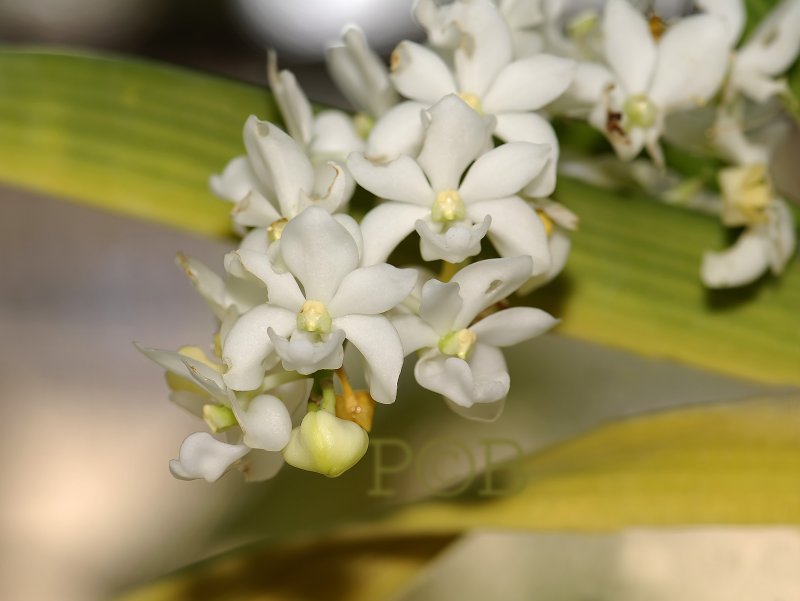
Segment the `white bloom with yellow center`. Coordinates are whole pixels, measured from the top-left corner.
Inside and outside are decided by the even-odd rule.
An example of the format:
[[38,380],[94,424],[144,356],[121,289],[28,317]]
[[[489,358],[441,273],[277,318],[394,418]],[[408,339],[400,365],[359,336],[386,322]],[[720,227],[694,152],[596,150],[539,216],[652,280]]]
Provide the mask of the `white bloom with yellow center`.
[[239,318],[223,342],[223,360],[228,368],[222,379],[234,390],[254,390],[261,384],[265,369],[280,360],[285,368],[304,374],[341,367],[343,356],[343,342],[348,339],[362,355],[371,394],[378,402],[389,403],[394,401],[402,359],[401,345],[396,332],[383,314],[402,302],[412,290],[416,277],[414,270],[400,269],[384,263],[360,268],[359,249],[351,232],[323,209],[311,206],[286,225],[281,240],[281,257],[288,271],[279,274],[266,254],[244,250],[237,252],[241,265],[267,285],[268,302],[253,309]]
[[[402,41],[393,52],[390,64],[391,78],[400,94],[409,99],[413,104],[402,103],[384,115],[387,123],[378,122],[368,142],[366,154],[375,159],[390,160],[399,154],[412,154],[420,136],[419,108],[433,105],[449,94],[456,94],[478,113],[496,117],[494,135],[505,141],[522,141],[549,145],[549,160],[534,180],[527,183],[525,193],[530,196],[541,197],[549,195],[555,187],[558,142],[549,121],[534,112],[544,107],[564,92],[573,80],[575,61],[544,54],[540,54],[514,61],[511,35],[507,24],[496,6],[487,0],[466,0],[439,7],[432,2],[422,2],[417,6],[416,15],[428,32],[429,38],[434,45],[452,45],[452,65],[433,49],[410,41]],[[405,149],[397,141],[408,144]]]
[[416,381],[423,387],[442,394],[456,412],[473,419],[492,420],[499,416],[511,383],[501,347],[514,345],[544,333],[557,323],[556,319],[539,309],[524,307],[505,308],[480,318],[480,314],[494,306],[516,290],[530,277],[531,257],[515,257],[480,261],[463,268],[447,283],[432,279],[423,286],[419,314],[398,315],[392,319],[402,339],[405,355],[424,348],[415,368]]
[[186,438],[181,446],[178,458],[170,462],[170,470],[175,477],[182,479],[205,479],[213,483],[235,464],[248,481],[264,480],[274,476],[284,463],[280,452],[289,442],[293,424],[299,422],[311,389],[311,379],[298,378],[296,374],[273,373],[270,378],[262,379],[262,394],[241,397],[226,386],[221,374],[224,366],[208,360],[200,349],[192,347],[183,348],[176,352],[136,346],[141,352],[167,370],[167,380],[172,390],[170,399],[205,421],[211,432],[226,439],[220,440],[207,432],[197,432]]
[[354,153],[348,159],[349,170],[360,185],[386,201],[369,212],[361,224],[364,241],[364,264],[384,262],[400,241],[415,229],[420,234],[422,255],[425,260],[442,259],[456,264],[480,252],[480,241],[486,233],[502,256],[528,255],[533,257],[532,276],[549,270],[550,261],[546,233],[535,211],[516,195],[538,175],[548,160],[548,148],[544,145],[521,142],[508,143],[490,150],[491,118],[480,116],[455,95],[448,95],[425,113],[428,123],[422,150],[416,160],[404,154],[389,163],[375,163],[362,154]]
[[726,30],[721,20],[711,15],[693,15],[670,24],[663,35],[654,36],[646,17],[625,0],[609,0],[605,7],[602,23],[604,55],[610,71],[594,68],[591,80],[579,90],[586,100],[594,104],[589,120],[594,127],[605,134],[622,160],[631,160],[645,148],[657,164],[663,164],[663,156],[658,142],[662,133],[666,116],[674,112],[702,106],[717,92],[726,72],[729,50],[726,41]]

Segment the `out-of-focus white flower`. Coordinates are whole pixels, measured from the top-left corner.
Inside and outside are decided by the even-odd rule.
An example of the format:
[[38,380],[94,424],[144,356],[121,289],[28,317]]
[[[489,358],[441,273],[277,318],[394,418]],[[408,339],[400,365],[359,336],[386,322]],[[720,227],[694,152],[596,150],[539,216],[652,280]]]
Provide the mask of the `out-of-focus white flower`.
[[216,480],[235,463],[249,481],[268,479],[276,474],[283,462],[279,453],[289,441],[293,420],[299,420],[298,411],[309,397],[311,381],[291,374],[279,374],[272,376],[273,384],[261,380],[269,394],[241,398],[227,387],[222,377],[223,365],[210,361],[197,347],[185,347],[176,352],[136,346],[141,352],[167,370],[167,381],[172,391],[170,398],[176,403],[204,420],[211,431],[226,438],[224,442],[205,432],[192,434],[182,443],[178,459],[170,461],[170,471],[178,478]]
[[237,253],[242,265],[267,285],[268,303],[256,307],[239,318],[224,341],[222,356],[229,370],[223,376],[227,385],[236,390],[253,390],[261,384],[265,369],[280,359],[286,369],[308,374],[324,369],[336,369],[342,365],[344,339],[349,340],[362,355],[372,397],[381,403],[394,402],[402,358],[400,341],[384,313],[399,304],[414,288],[415,271],[398,269],[385,263],[359,268],[359,249],[350,230],[319,207],[310,207],[286,225],[281,240],[281,258],[289,271],[279,274],[266,254],[243,250]]
[[404,155],[386,163],[377,163],[356,152],[347,159],[350,171],[361,186],[387,201],[370,211],[361,223],[364,240],[364,264],[384,262],[396,245],[414,229],[420,234],[422,255],[425,260],[442,259],[456,264],[480,252],[480,240],[487,232],[498,252],[504,256],[528,255],[533,257],[533,275],[549,270],[550,261],[544,229],[534,210],[516,195],[541,171],[548,158],[547,146],[522,142],[508,143],[486,152],[491,132],[491,118],[481,116],[455,95],[448,95],[426,112],[428,122],[423,147],[417,159]]
[[741,286],[753,282],[769,270],[776,275],[781,273],[794,252],[796,243],[794,217],[784,201],[776,196],[769,181],[766,164],[762,163],[721,169],[719,176],[723,201],[722,220],[725,225],[732,227],[746,226],[734,245],[723,252],[706,252],[701,269],[701,278],[706,286],[713,288],[724,288]]
[[[456,94],[479,113],[497,117],[494,135],[503,140],[550,144],[550,161],[537,179],[527,185],[525,195],[543,197],[551,194],[555,186],[555,172],[558,155],[557,139],[548,121],[534,112],[551,102],[564,92],[572,81],[575,65],[572,60],[541,54],[514,61],[510,31],[498,8],[487,0],[463,0],[439,7],[429,1],[418,4],[417,16],[427,28],[430,41],[454,45],[452,52],[452,66],[432,49],[409,41],[400,42],[392,55],[390,67],[392,81],[403,96],[426,106],[432,105],[448,94]],[[417,116],[409,110],[407,122],[396,119],[393,127],[382,130],[383,136],[393,137],[396,131],[420,126]],[[383,140],[372,139],[371,144],[383,149]]]
[[541,33],[537,30],[545,21],[542,0],[497,0],[498,6],[511,32],[513,48],[515,57],[521,58],[535,55],[543,50],[544,41]]
[[[731,102],[739,92],[752,100],[760,103],[775,95],[788,93],[788,88],[785,79],[775,79],[792,65],[800,51],[800,0],[783,0],[767,16],[733,56],[726,86],[726,101]],[[744,3],[740,0],[696,0],[698,7],[710,14],[719,17],[725,25],[729,49],[734,49],[742,33],[746,19]]]
[[[673,112],[701,106],[718,90],[726,71],[729,51],[726,39],[726,30],[721,20],[711,15],[693,15],[671,24],[663,35],[654,36],[646,18],[624,0],[609,0],[605,8],[602,25],[605,58],[611,70],[601,94],[593,98],[595,105],[589,119],[592,125],[605,134],[622,160],[632,160],[645,146],[655,162],[663,166],[663,156],[658,142],[663,129],[665,117]],[[600,92],[587,86],[584,92],[591,95]],[[603,77],[593,78],[594,84],[603,83]]]
[[398,102],[399,97],[390,79],[388,70],[382,60],[369,46],[363,31],[355,25],[350,25],[343,30],[340,42],[329,47],[326,54],[326,61],[329,73],[339,89],[353,106],[357,110],[374,119],[378,118]]
[[329,477],[336,477],[349,469],[359,461],[367,451],[369,440],[367,433],[362,427],[351,421],[341,419],[323,409],[306,413],[300,425],[292,431],[290,440],[283,452],[284,458],[288,464],[301,469],[320,473]]
[[511,346],[539,335],[556,324],[557,320],[539,309],[520,307],[503,309],[483,317],[479,315],[518,289],[530,276],[530,257],[515,257],[480,261],[463,268],[447,284],[433,279],[424,284],[419,315],[402,315],[392,319],[401,337],[404,353],[408,354],[419,349],[424,349],[415,367],[415,378],[421,386],[443,395],[458,413],[474,419],[492,420],[499,416],[510,385],[510,378],[500,347]]

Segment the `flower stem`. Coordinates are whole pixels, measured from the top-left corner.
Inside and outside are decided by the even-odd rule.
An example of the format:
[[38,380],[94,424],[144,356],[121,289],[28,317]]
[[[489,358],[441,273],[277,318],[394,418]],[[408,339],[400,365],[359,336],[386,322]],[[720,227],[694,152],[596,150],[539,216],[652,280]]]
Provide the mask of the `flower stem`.
[[463,263],[451,263],[447,261],[442,261],[441,270],[438,279],[443,282],[449,282],[452,278],[459,270],[462,267]]

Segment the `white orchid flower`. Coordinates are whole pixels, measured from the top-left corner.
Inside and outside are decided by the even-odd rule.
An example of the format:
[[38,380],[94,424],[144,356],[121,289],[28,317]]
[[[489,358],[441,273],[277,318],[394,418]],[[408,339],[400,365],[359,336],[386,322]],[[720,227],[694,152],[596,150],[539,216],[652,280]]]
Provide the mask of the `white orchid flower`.
[[424,348],[415,368],[415,378],[421,386],[443,395],[456,412],[474,419],[491,420],[499,416],[510,385],[510,377],[500,348],[517,344],[541,334],[556,324],[557,320],[539,309],[520,307],[504,309],[478,319],[479,314],[506,298],[529,278],[531,258],[522,256],[481,261],[462,268],[447,284],[433,279],[424,284],[419,315],[403,315],[392,318],[401,338],[405,355]]
[[[785,72],[794,62],[800,52],[800,0],[782,0],[758,26],[754,32],[735,53],[731,62],[726,88],[726,99],[729,103],[739,93],[760,104],[773,96],[788,93],[788,87],[785,80],[776,78]],[[746,19],[744,3],[740,0],[696,0],[698,7],[708,13],[721,19],[725,26],[729,48],[734,48],[742,34]]]
[[448,95],[425,113],[428,121],[423,147],[416,161],[405,154],[385,164],[372,162],[362,154],[354,153],[348,159],[349,170],[361,186],[387,201],[370,211],[360,224],[364,238],[364,265],[383,262],[400,241],[415,229],[420,234],[422,255],[425,260],[442,259],[455,264],[479,252],[481,239],[486,233],[502,256],[528,255],[534,258],[533,275],[549,270],[550,261],[544,229],[534,210],[516,195],[541,171],[548,158],[547,146],[521,142],[509,143],[485,152],[491,131],[491,118],[480,116],[455,95]]
[[706,252],[701,268],[701,278],[705,285],[711,288],[725,288],[741,286],[751,283],[769,271],[777,275],[782,272],[794,252],[796,244],[795,223],[792,213],[784,201],[777,197],[769,181],[766,162],[721,169],[719,176],[723,202],[722,220],[725,225],[731,227],[745,227],[734,245],[723,252]]
[[238,252],[241,264],[267,285],[268,303],[254,308],[237,321],[224,341],[222,356],[229,370],[222,376],[228,386],[236,390],[253,390],[259,386],[266,368],[280,359],[286,368],[307,374],[323,369],[336,369],[342,365],[344,339],[349,340],[363,356],[371,395],[376,401],[387,403],[395,401],[398,374],[402,365],[402,350],[396,331],[382,314],[399,304],[413,288],[416,275],[413,270],[402,270],[386,264],[360,268],[359,250],[351,232],[321,208],[311,206],[286,225],[281,241],[281,255],[288,272],[278,273],[266,254],[243,250]]
[[[333,177],[330,171],[331,163],[337,164],[343,175],[342,179],[344,202],[348,201],[354,189],[352,181],[343,170],[344,160],[350,152],[364,149],[364,142],[358,133],[351,117],[342,111],[326,110],[314,114],[310,103],[291,72],[285,70],[278,72],[276,55],[270,52],[268,62],[268,80],[288,133],[317,172],[315,176],[318,180],[330,183]],[[244,138],[247,155],[233,158],[219,175],[213,175],[210,179],[211,190],[219,197],[240,204],[250,194],[263,198],[270,198],[275,189],[271,170],[263,165],[264,158],[255,148],[253,122],[257,119],[251,116],[245,124]],[[234,220],[237,224],[243,218],[234,216]]]
[[[658,142],[664,126],[664,120],[670,113],[701,106],[716,93],[724,77],[728,61],[728,50],[725,27],[720,19],[710,15],[689,16],[670,25],[657,41],[654,36],[646,18],[625,0],[609,0],[605,7],[602,25],[605,58],[611,70],[604,91],[596,102],[589,119],[592,125],[605,134],[622,160],[632,160],[645,146],[656,164],[663,165],[663,156]],[[592,81],[601,82],[603,77],[597,76]]]
[[167,370],[167,381],[172,391],[170,397],[174,402],[204,420],[213,433],[225,436],[226,441],[218,440],[205,431],[192,434],[182,444],[178,459],[170,461],[170,471],[178,478],[216,480],[235,463],[248,481],[263,480],[275,475],[283,463],[280,452],[289,442],[293,423],[300,420],[299,410],[303,409],[311,388],[311,380],[291,374],[275,373],[262,383],[267,394],[260,394],[252,398],[241,398],[227,387],[222,377],[223,365],[209,360],[198,347],[185,347],[176,352],[136,346],[140,351]]
[[[565,91],[573,79],[574,61],[544,54],[513,61],[512,41],[508,26],[496,6],[487,0],[464,0],[440,7],[429,1],[419,3],[416,14],[428,28],[429,37],[435,43],[437,36],[445,38],[442,43],[455,42],[452,66],[434,50],[410,41],[402,41],[392,54],[390,67],[392,80],[400,94],[425,106],[431,106],[449,94],[456,94],[479,113],[496,117],[495,135],[503,141],[520,141],[546,144],[550,145],[550,160],[539,176],[526,186],[525,195],[541,198],[552,193],[555,186],[558,141],[549,122],[534,112],[553,101]],[[401,135],[412,141],[418,138],[408,132],[420,127],[418,116],[409,108],[406,120],[394,119],[391,127],[382,127],[380,139],[375,131],[368,145],[367,154],[374,157],[393,144],[385,139]]]
[[339,43],[329,46],[326,55],[326,63],[331,77],[338,88],[356,110],[374,119],[379,118],[398,102],[399,97],[389,77],[388,69],[378,55],[369,47],[366,37],[361,29],[354,25],[348,25],[343,31]]

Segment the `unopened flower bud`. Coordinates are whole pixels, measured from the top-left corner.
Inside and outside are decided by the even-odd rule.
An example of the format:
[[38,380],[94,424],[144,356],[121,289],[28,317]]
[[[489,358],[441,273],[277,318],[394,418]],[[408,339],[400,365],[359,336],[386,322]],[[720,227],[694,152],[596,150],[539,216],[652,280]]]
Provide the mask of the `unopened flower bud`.
[[343,420],[324,410],[309,412],[303,419],[301,425],[293,430],[288,444],[283,451],[284,458],[287,463],[300,469],[316,472],[331,477],[339,476],[358,462],[368,450],[369,438],[365,430],[352,421]]

